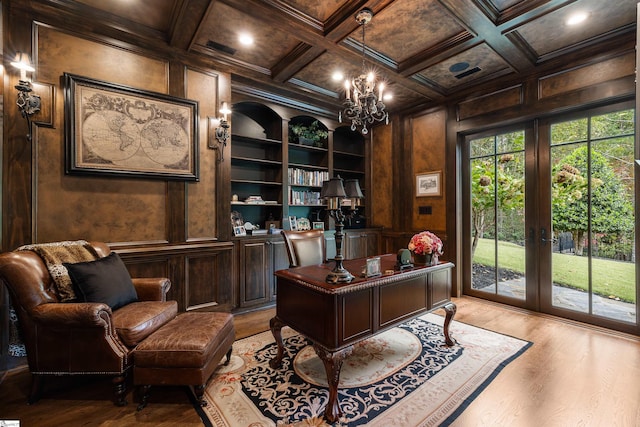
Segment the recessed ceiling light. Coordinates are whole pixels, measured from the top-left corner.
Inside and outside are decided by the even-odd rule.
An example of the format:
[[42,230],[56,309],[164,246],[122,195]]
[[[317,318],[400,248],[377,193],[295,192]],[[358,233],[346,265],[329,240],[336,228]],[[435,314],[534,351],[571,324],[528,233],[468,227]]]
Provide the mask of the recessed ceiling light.
[[585,21],[588,17],[588,13],[584,12],[578,12],[569,16],[569,17],[566,22],[570,26],[579,24]]
[[250,35],[246,33],[243,33],[239,35],[239,40],[241,44],[246,46],[250,46],[254,44],[254,38]]
[[344,76],[342,72],[340,71],[335,71],[332,75],[332,79],[335,81],[342,81],[344,78]]

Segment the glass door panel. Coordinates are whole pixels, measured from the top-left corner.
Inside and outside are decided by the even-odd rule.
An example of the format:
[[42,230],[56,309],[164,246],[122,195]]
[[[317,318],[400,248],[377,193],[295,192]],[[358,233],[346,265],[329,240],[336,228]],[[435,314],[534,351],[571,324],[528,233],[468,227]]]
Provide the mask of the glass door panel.
[[526,233],[524,213],[525,200],[524,191],[524,176],[525,154],[524,149],[525,131],[516,131],[494,136],[471,140],[469,144],[470,154],[472,259],[471,288],[482,293],[498,295],[504,297],[525,300],[526,259],[525,254]]
[[551,169],[551,239],[549,239],[551,254],[551,307],[636,324],[635,232],[634,201],[634,110],[624,110],[551,125],[550,157]]

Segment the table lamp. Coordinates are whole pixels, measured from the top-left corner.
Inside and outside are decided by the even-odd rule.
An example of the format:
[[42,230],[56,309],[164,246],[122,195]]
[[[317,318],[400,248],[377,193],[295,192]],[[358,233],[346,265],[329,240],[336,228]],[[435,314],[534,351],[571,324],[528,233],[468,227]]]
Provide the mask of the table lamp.
[[335,232],[336,252],[334,269],[326,276],[326,281],[330,283],[347,283],[353,280],[354,276],[345,269],[343,265],[342,245],[345,215],[341,206],[343,198],[351,198],[351,204],[350,208],[353,213],[357,209],[363,196],[357,179],[351,179],[344,181],[339,175],[327,181],[324,181],[321,191],[321,197],[326,200],[327,209],[329,213],[335,220]]

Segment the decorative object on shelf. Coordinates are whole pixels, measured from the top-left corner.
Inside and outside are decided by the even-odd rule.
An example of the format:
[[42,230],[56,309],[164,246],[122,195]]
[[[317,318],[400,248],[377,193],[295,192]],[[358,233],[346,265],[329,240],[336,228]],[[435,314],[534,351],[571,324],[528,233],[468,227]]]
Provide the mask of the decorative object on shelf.
[[306,231],[311,229],[311,225],[309,219],[302,217],[297,219],[297,229],[300,231]]
[[11,63],[11,65],[20,70],[20,78],[19,83],[15,87],[18,91],[18,96],[16,102],[22,116],[27,122],[28,130],[27,137],[28,141],[32,141],[31,128],[31,116],[40,111],[41,105],[41,99],[39,95],[33,93],[32,83],[26,78],[26,73],[35,71],[28,54],[21,52],[17,52],[15,59]]
[[408,245],[408,249],[412,252],[414,265],[436,265],[438,262],[438,257],[443,254],[443,245],[441,239],[433,233],[429,231],[422,231],[412,237]]
[[265,222],[265,228],[268,229],[279,229],[280,227],[280,221],[270,220],[269,220]]
[[284,225],[286,226],[283,228],[290,230],[297,231],[298,229],[297,220],[296,216],[289,216],[288,219],[288,223]]
[[442,191],[441,188],[442,175],[442,171],[433,171],[435,172],[422,173],[416,175],[416,197],[436,196],[440,196]]
[[255,195],[253,196],[249,196],[249,197],[245,199],[245,203],[248,204],[265,204],[265,202],[260,195]]
[[269,217],[265,223],[265,229],[271,230],[272,229],[279,229],[280,227],[280,221],[276,221],[274,218],[273,213],[269,213]]
[[[224,161],[223,154],[230,135],[229,130],[230,126],[228,122],[228,115],[232,112],[227,102],[223,102],[218,113],[222,114],[222,117],[215,118],[209,117],[209,141],[208,146],[212,149],[216,150],[220,153],[219,160],[220,162]],[[212,134],[217,141],[217,145],[211,136]]]
[[324,222],[318,222],[314,221],[312,225],[313,225],[312,229],[317,229],[324,230]]
[[246,236],[247,233],[245,227],[243,226],[237,226],[233,228],[234,236],[238,237],[239,236]]
[[294,136],[300,144],[318,147],[324,147],[324,142],[328,136],[328,131],[322,129],[318,120],[314,120],[309,126],[299,123],[290,125],[290,134]]
[[[345,88],[346,98],[343,103],[345,109],[339,113],[339,121],[342,122],[343,114],[346,119],[351,121],[351,130],[354,131],[360,128],[360,132],[365,136],[368,132],[367,125],[385,120],[385,124],[388,124],[388,113],[383,102],[384,85],[383,81],[376,84],[376,77],[373,71],[367,72],[366,68],[365,55],[366,48],[365,41],[365,27],[373,19],[373,11],[368,8],[364,8],[355,15],[355,19],[362,28],[362,74],[355,78],[345,80]],[[376,96],[376,88],[379,92]]]
[[245,222],[241,213],[237,211],[232,211],[230,216],[231,220],[231,224],[232,228],[234,228],[238,226],[243,226]]
[[363,196],[359,184],[358,180],[348,180],[346,187],[342,178],[338,176],[328,181],[324,181],[320,196],[326,200],[329,213],[335,220],[335,238],[336,246],[335,267],[326,278],[326,282],[333,283],[351,282],[354,278],[352,274],[344,268],[343,263],[342,246],[344,223],[346,216],[343,211],[341,205],[341,200],[345,198],[355,199],[349,208],[352,215],[360,204],[360,200]]
[[128,87],[64,73],[66,173],[91,175],[104,174],[121,177],[154,178],[193,181],[199,181],[199,158],[198,101]]

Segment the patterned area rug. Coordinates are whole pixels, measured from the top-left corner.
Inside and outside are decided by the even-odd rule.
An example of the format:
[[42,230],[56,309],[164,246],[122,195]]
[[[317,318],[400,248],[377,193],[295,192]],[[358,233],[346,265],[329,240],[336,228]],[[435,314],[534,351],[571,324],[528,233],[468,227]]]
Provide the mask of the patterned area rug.
[[[357,344],[352,355],[344,361],[340,377],[339,402],[344,416],[333,426],[447,426],[454,420],[506,365],[527,349],[532,343],[453,321],[450,330],[457,344],[451,347],[445,346],[442,329],[443,317],[427,314]],[[208,405],[198,409],[206,425],[218,427],[307,426],[327,426],[323,414],[328,398],[324,368],[308,340],[288,327],[282,331],[287,352],[279,369],[269,368],[269,362],[276,354],[277,349],[271,332],[266,332],[235,342],[230,365],[219,367],[209,383],[205,395]]]

